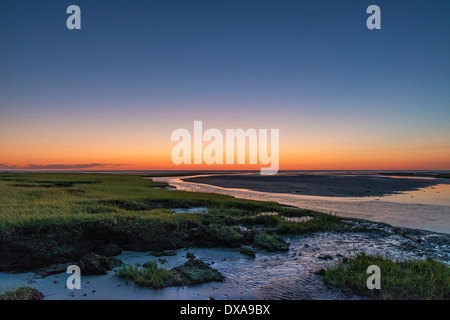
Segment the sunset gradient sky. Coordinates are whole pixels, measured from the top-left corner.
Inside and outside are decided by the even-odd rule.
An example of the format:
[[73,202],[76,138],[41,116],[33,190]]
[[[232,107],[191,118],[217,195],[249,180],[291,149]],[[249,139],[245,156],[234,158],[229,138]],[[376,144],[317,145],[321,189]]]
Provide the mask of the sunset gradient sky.
[[[395,169],[450,169],[450,2],[414,0],[273,1],[230,0],[224,1],[83,1],[38,1],[0,0],[0,170],[23,169],[135,170],[200,169],[256,169],[261,166],[174,166],[169,156],[175,143],[170,141],[171,132],[179,127],[193,130],[193,120],[202,120],[204,128],[257,128],[280,128],[280,170]],[[366,29],[366,8],[372,4],[380,5],[382,13],[382,30]],[[66,8],[72,4],[80,6],[82,14],[82,30],[68,30]]]

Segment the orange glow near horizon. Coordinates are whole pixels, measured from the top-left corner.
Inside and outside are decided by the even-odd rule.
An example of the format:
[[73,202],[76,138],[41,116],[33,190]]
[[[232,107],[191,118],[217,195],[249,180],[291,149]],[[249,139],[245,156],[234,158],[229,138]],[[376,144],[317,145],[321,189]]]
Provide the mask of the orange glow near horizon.
[[[171,160],[171,150],[178,143],[170,141],[171,132],[177,128],[186,128],[192,131],[192,121],[171,120],[170,126],[161,119],[154,119],[151,124],[146,123],[145,117],[123,121],[116,116],[111,118],[75,119],[55,121],[55,117],[48,119],[31,117],[27,119],[12,119],[2,122],[0,129],[0,170],[22,169],[30,165],[36,165],[29,170],[39,170],[41,166],[56,165],[102,164],[98,166],[78,168],[66,168],[61,170],[255,170],[259,170],[262,165],[174,165]],[[355,122],[333,124],[329,122],[318,124],[314,122],[300,126],[292,120],[278,119],[274,118],[273,127],[268,121],[252,122],[254,128],[280,128],[280,170],[450,170],[450,136],[447,128],[420,135],[413,132],[407,132],[396,136],[390,131],[356,125]],[[246,128],[244,120],[238,123],[228,119],[222,119],[222,123],[233,124],[225,126],[212,120],[205,122],[204,129],[216,127],[225,132],[224,128]],[[204,141],[203,148],[209,143]],[[58,170],[45,168],[41,170]]]
[[[328,151],[324,150],[311,152],[307,150],[303,150],[296,152],[280,152],[280,170],[450,170],[450,152],[444,153],[440,150],[429,150],[425,153],[420,151],[387,151],[381,152],[359,151]],[[171,149],[165,148],[146,152],[121,153],[113,150],[91,150],[86,154],[77,150],[70,152],[35,152],[28,154],[23,151],[18,151],[14,157],[3,158],[2,165],[14,165],[21,170],[31,164],[39,166],[58,165],[97,164],[101,165],[87,168],[75,168],[59,169],[65,171],[112,170],[200,170],[204,171],[213,170],[258,170],[264,166],[259,164],[253,165],[246,164],[242,165],[231,164],[215,165],[184,165],[175,165],[171,162],[170,153]],[[41,170],[45,171],[58,169],[40,168],[28,170]]]

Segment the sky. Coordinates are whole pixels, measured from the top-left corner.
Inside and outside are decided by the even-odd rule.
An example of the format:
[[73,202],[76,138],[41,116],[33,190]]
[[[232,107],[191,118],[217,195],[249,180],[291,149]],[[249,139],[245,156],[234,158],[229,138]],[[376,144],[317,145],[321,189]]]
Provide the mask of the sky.
[[[173,165],[170,152],[176,143],[169,139],[176,128],[185,128],[193,132],[193,121],[202,120],[204,128],[280,129],[280,169],[285,170],[429,170],[449,170],[450,164],[450,2],[445,0],[421,1],[412,0],[272,1],[235,0],[96,1],[73,0],[42,1],[0,0],[0,170],[24,169],[33,170],[108,170],[253,169],[253,166],[213,165]],[[73,3],[81,8],[81,30],[68,30],[66,8]],[[368,30],[366,8],[373,3],[381,8],[381,30]]]

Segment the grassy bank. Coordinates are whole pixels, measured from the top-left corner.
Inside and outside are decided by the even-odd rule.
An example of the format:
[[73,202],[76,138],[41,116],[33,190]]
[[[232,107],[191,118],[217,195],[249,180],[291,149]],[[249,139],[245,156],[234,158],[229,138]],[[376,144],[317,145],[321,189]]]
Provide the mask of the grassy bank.
[[[164,188],[167,184],[154,182],[136,175],[120,175],[65,173],[0,173],[0,270],[21,269],[31,269],[57,263],[76,261],[89,252],[108,256],[118,254],[122,249],[140,251],[174,249],[190,245],[209,247],[219,246],[234,247],[250,245],[267,250],[286,250],[286,245],[276,234],[296,234],[328,230],[341,231],[346,228],[339,218],[306,210],[284,208],[277,203],[244,200],[222,195],[168,190]],[[209,212],[194,214],[173,214],[173,208],[207,207]],[[312,220],[301,224],[287,221],[284,217],[311,216]],[[261,216],[260,212],[279,212],[278,216]],[[248,226],[243,230],[242,225]]]
[[[324,272],[323,279],[326,284],[334,286],[344,291],[349,290],[357,294],[376,299],[402,299],[425,300],[448,300],[450,297],[450,268],[441,263],[434,261],[430,259],[422,261],[409,261],[395,262],[384,257],[378,256],[369,256],[364,254],[360,254],[355,257],[349,258],[344,258],[342,262],[334,268]],[[369,290],[365,284],[370,274],[366,274],[367,268],[372,265],[379,266],[381,273],[381,289],[377,289]]]

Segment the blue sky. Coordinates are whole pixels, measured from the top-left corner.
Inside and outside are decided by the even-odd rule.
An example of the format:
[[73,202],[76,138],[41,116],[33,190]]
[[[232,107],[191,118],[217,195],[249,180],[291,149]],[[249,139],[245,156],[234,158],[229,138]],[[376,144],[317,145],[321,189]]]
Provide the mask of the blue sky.
[[[39,127],[47,127],[55,122],[71,124],[76,120],[89,129],[94,123],[82,123],[86,117],[102,117],[106,120],[100,125],[106,130],[113,130],[119,120],[138,126],[144,117],[149,125],[172,130],[198,119],[210,121],[212,126],[278,127],[288,133],[289,142],[305,134],[296,127],[329,129],[328,136],[349,128],[350,135],[358,135],[370,145],[378,135],[377,143],[413,143],[413,139],[422,139],[421,147],[440,141],[439,147],[446,153],[450,136],[450,40],[450,3],[445,1],[164,1],[39,1],[0,0],[0,142],[20,137],[17,127],[29,126],[39,135]],[[72,4],[80,6],[82,14],[82,30],[67,30],[65,9]],[[373,3],[381,7],[382,30],[367,30],[366,25],[366,8]],[[345,132],[341,132],[342,138],[339,143],[345,145]]]

